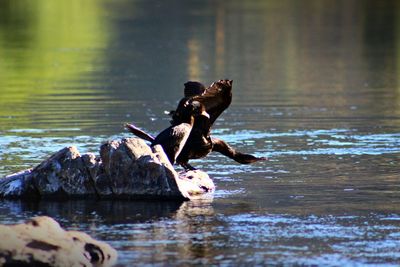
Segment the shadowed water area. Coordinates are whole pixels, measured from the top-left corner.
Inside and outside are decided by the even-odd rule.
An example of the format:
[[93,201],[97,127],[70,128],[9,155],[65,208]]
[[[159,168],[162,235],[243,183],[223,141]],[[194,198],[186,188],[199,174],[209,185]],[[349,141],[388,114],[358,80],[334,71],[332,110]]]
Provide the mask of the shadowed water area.
[[183,82],[196,79],[207,84],[222,78],[233,79],[233,103],[215,123],[211,133],[244,152],[268,157],[269,161],[248,165],[241,165],[217,153],[190,163],[211,175],[217,187],[214,201],[176,202],[134,202],[84,201],[28,203],[0,201],[0,223],[16,223],[37,215],[50,215],[68,229],[80,230],[109,243],[118,250],[120,266],[203,264],[228,266],[281,264],[286,265],[360,266],[369,265],[399,266],[400,259],[400,3],[396,1],[201,1],[22,1],[4,0],[0,5],[0,177],[35,165],[65,146],[76,145],[81,152],[96,152],[103,141],[132,136],[121,127],[126,122],[132,122],[154,135],[170,124],[164,110],[174,109],[183,93]]

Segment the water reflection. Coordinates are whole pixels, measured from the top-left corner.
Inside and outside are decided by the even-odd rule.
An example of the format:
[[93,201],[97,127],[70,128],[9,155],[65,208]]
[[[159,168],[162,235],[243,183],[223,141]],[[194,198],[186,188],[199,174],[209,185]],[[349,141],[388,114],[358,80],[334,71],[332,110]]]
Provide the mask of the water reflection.
[[38,202],[10,201],[2,202],[1,207],[2,221],[14,223],[19,217],[23,218],[29,214],[38,214],[52,217],[64,223],[68,224],[67,227],[79,228],[81,223],[92,223],[101,228],[105,225],[138,223],[165,217],[170,217],[183,203],[164,201],[165,202],[149,201],[135,201],[134,203],[126,201],[81,201],[42,201]]
[[96,91],[97,83],[87,78],[82,84],[82,78],[90,76],[103,68],[104,54],[97,51],[107,47],[111,34],[101,16],[104,15],[104,7],[100,1],[89,1],[84,4],[72,3],[68,1],[7,1],[0,2],[0,58],[1,56],[0,69],[2,74],[0,96],[0,117],[2,121],[0,130],[8,129],[12,125],[22,127],[45,127],[50,122],[58,127],[63,127],[60,121],[67,118],[75,120],[85,114],[89,114],[97,109],[96,101],[102,98]]
[[278,264],[330,265],[332,261],[340,265],[395,264],[399,262],[399,219],[400,209],[398,167],[400,149],[399,30],[399,1],[294,1],[168,1],[80,1],[1,1],[0,6],[0,131],[0,176],[32,166],[64,146],[76,145],[81,152],[97,152],[100,144],[106,140],[130,136],[120,126],[130,120],[154,135],[170,123],[163,111],[175,108],[186,80],[198,79],[206,83],[223,78],[234,79],[233,103],[214,125],[213,134],[229,142],[241,151],[270,157],[268,162],[245,166],[214,153],[192,164],[209,173],[218,186],[213,203],[49,202],[36,203],[1,202],[1,222],[23,221],[33,215],[51,215],[60,220],[64,226],[84,231],[109,242],[119,250],[121,264],[184,264],[249,265]]
[[[55,124],[67,115],[69,124],[76,123],[82,128],[95,129],[96,119],[105,125],[112,120],[114,129],[126,120],[127,115],[140,119],[147,100],[152,99],[155,105],[150,108],[156,119],[162,117],[162,110],[174,106],[181,93],[183,82],[189,79],[198,79],[208,82],[225,76],[235,80],[234,105],[263,106],[270,102],[275,107],[293,108],[291,119],[303,119],[312,115],[313,111],[295,111],[304,107],[326,110],[326,115],[350,119],[345,126],[351,127],[354,119],[363,118],[367,110],[370,115],[366,119],[380,120],[384,116],[398,116],[400,103],[397,76],[396,40],[398,7],[397,1],[385,1],[384,5],[371,1],[347,1],[331,2],[309,1],[300,5],[296,1],[234,2],[228,5],[220,0],[215,4],[181,3],[177,1],[168,4],[161,2],[124,1],[116,3],[92,1],[80,6],[64,1],[55,4],[50,1],[26,2],[17,4],[12,1],[2,1],[0,28],[0,52],[5,60],[0,64],[4,78],[1,92],[2,106],[0,115],[6,126],[14,123],[28,125],[32,119],[44,128],[48,120]],[[151,130],[161,128],[165,121],[150,122]],[[15,104],[20,105],[19,113],[9,112]],[[103,126],[108,133],[112,128]],[[322,119],[313,115],[312,120]]]
[[[98,238],[107,239],[119,250],[122,261],[126,263],[139,261],[154,264],[231,264],[236,263],[267,264],[278,264],[284,257],[287,264],[330,265],[329,260],[336,259],[343,264],[376,263],[394,263],[400,258],[399,239],[396,233],[399,226],[400,218],[397,214],[384,214],[362,213],[349,215],[343,214],[319,216],[315,215],[303,215],[242,213],[231,215],[229,209],[213,206],[211,202],[198,201],[181,203],[163,202],[110,202],[71,201],[67,202],[43,202],[37,203],[3,202],[1,206],[3,222],[14,223],[24,220],[25,216],[33,214],[51,215],[60,221],[63,226],[69,229],[78,229],[83,230]],[[224,209],[224,214],[218,212]]]
[[[293,217],[289,215],[278,215],[270,214],[262,216],[250,214],[243,214],[226,218],[230,231],[239,233],[232,238],[231,243],[240,243],[240,247],[253,250],[254,256],[253,262],[262,263],[265,259],[267,263],[274,264],[277,258],[286,257],[288,264],[336,266],[341,265],[390,263],[395,264],[400,258],[400,252],[397,248],[400,240],[387,232],[398,228],[399,215],[378,215],[372,214],[357,216],[317,216]],[[372,219],[384,222],[378,227],[369,225]],[[323,256],[311,255],[311,251],[323,252]],[[266,247],[271,248],[265,251]],[[329,244],[325,240],[330,240]]]
[[189,202],[145,202],[135,201],[134,203],[126,201],[68,201],[56,202],[42,201],[38,203],[24,202],[2,202],[0,207],[1,213],[0,220],[4,223],[13,223],[24,221],[28,216],[37,215],[43,215],[50,216],[59,221],[62,226],[70,230],[79,229],[99,238],[110,240],[112,245],[121,250],[120,256],[127,262],[139,258],[144,262],[163,262],[168,261],[170,256],[181,255],[179,261],[183,263],[190,263],[195,258],[207,258],[212,251],[211,243],[213,238],[215,213],[211,204],[212,200],[200,200]]

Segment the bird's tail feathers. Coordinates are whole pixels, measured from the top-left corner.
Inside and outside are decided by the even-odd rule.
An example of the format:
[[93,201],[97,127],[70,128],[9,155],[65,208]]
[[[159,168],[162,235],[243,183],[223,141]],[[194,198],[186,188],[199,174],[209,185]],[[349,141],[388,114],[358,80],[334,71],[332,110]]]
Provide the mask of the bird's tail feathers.
[[149,134],[145,132],[139,128],[135,126],[132,124],[127,123],[124,125],[126,129],[127,129],[132,133],[138,137],[139,137],[147,141],[152,142],[156,139],[155,138]]

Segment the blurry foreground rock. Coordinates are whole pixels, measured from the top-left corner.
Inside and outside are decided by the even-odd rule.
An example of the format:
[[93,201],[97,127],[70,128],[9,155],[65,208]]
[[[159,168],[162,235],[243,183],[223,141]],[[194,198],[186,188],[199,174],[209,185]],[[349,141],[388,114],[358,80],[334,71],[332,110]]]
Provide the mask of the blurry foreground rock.
[[0,266],[98,266],[111,266],[115,264],[117,259],[117,253],[112,247],[105,243],[95,240],[85,233],[74,231],[66,231],[61,228],[59,224],[50,217],[43,216],[37,217],[23,224],[13,225],[0,225],[0,240],[4,241],[0,243]]
[[110,199],[191,199],[213,194],[214,184],[207,174],[199,170],[186,172],[178,174],[168,160],[161,146],[157,145],[151,148],[142,139],[134,138],[126,138],[126,139],[110,141],[100,146],[100,157],[90,153],[81,155],[75,147],[67,147],[57,152],[34,168],[10,175],[0,180],[0,198],[19,199],[85,199],[89,198]]

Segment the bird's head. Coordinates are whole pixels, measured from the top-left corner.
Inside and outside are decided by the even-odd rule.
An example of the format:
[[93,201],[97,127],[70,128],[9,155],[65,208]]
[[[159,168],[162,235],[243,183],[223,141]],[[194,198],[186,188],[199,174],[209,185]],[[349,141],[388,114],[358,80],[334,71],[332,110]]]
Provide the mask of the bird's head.
[[184,84],[184,93],[185,97],[192,97],[194,96],[203,94],[206,89],[204,85],[202,83],[195,81],[189,81]]
[[188,99],[184,101],[174,113],[173,116],[174,121],[179,122],[192,122],[192,120],[199,116],[203,116],[209,119],[210,117],[208,113],[207,113],[204,105],[198,101],[190,99]]

